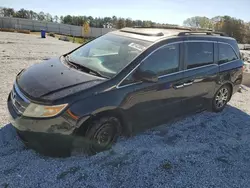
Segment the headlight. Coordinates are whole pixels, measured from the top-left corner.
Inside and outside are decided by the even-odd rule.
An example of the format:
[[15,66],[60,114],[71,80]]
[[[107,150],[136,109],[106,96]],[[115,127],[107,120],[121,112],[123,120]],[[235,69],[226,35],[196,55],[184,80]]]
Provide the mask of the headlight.
[[64,109],[65,109],[68,104],[57,105],[53,106],[48,106],[40,105],[32,103],[31,102],[24,112],[23,115],[29,117],[52,117],[60,113]]

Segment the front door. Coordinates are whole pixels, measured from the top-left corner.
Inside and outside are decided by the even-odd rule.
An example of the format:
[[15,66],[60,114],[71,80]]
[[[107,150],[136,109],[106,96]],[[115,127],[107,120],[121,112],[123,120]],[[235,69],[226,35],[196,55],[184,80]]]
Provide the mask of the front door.
[[[183,81],[183,73],[181,69],[180,62],[180,51],[182,45],[183,44],[179,43],[165,45],[154,52],[145,59],[143,61],[139,67],[140,71],[145,71],[149,70],[152,71],[158,75],[158,82],[155,83],[143,82],[138,81],[127,86],[124,87],[133,87],[133,91],[128,94],[122,104],[122,108],[127,110],[129,116],[132,120],[133,124],[132,130],[136,132],[140,130],[145,129],[158,124],[164,120],[170,119],[176,116],[181,113],[182,90],[181,86]],[[126,79],[133,79],[133,74]]]

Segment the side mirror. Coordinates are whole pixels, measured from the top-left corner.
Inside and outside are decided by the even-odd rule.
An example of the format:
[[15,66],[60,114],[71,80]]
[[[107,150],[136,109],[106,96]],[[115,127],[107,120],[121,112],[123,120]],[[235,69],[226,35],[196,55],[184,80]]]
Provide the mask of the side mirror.
[[136,80],[145,82],[154,83],[158,81],[158,75],[152,71],[148,70],[147,71],[143,71],[139,69],[135,72],[134,77]]

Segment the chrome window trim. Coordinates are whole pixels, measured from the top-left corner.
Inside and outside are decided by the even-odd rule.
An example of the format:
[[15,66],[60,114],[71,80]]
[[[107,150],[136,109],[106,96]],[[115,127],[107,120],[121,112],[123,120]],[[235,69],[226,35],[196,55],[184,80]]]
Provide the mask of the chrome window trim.
[[229,64],[239,60],[240,59],[235,59],[237,60],[229,61],[229,62],[218,65],[219,66],[221,66]]
[[116,86],[117,89],[124,88],[125,87],[134,85],[142,83],[142,81],[137,81],[139,82],[135,82],[128,84],[120,86]]
[[29,103],[31,102],[22,94],[22,93],[18,87],[15,81],[14,86],[14,88],[18,95],[22,98],[24,102]]
[[215,63],[213,63],[211,64],[205,65],[197,67],[196,67],[189,69],[184,70],[184,72],[188,72],[189,71],[198,69],[212,66],[217,66],[218,68],[219,65]]
[[185,70],[180,70],[182,71],[179,71],[172,73],[167,74],[159,76],[158,75],[158,79],[160,79],[165,77],[174,75],[179,73],[183,73],[184,71]]
[[[131,70],[121,81],[117,84],[116,88],[120,88],[124,86],[126,86],[126,85],[120,86],[120,85],[132,72],[139,67],[142,62],[142,61],[137,65],[136,66],[136,67]],[[127,85],[131,85],[132,83],[128,84]],[[135,81],[135,83],[136,83],[136,82]]]

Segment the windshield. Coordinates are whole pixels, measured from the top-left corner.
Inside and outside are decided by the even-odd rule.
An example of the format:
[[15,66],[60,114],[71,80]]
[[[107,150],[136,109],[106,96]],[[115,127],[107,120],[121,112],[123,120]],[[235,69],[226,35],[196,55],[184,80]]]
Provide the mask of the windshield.
[[125,67],[138,55],[144,50],[152,43],[125,37],[112,34],[107,34],[92,41],[84,45],[70,54],[69,56],[69,60],[74,63],[82,66],[99,73],[107,77],[112,77],[122,70]]

